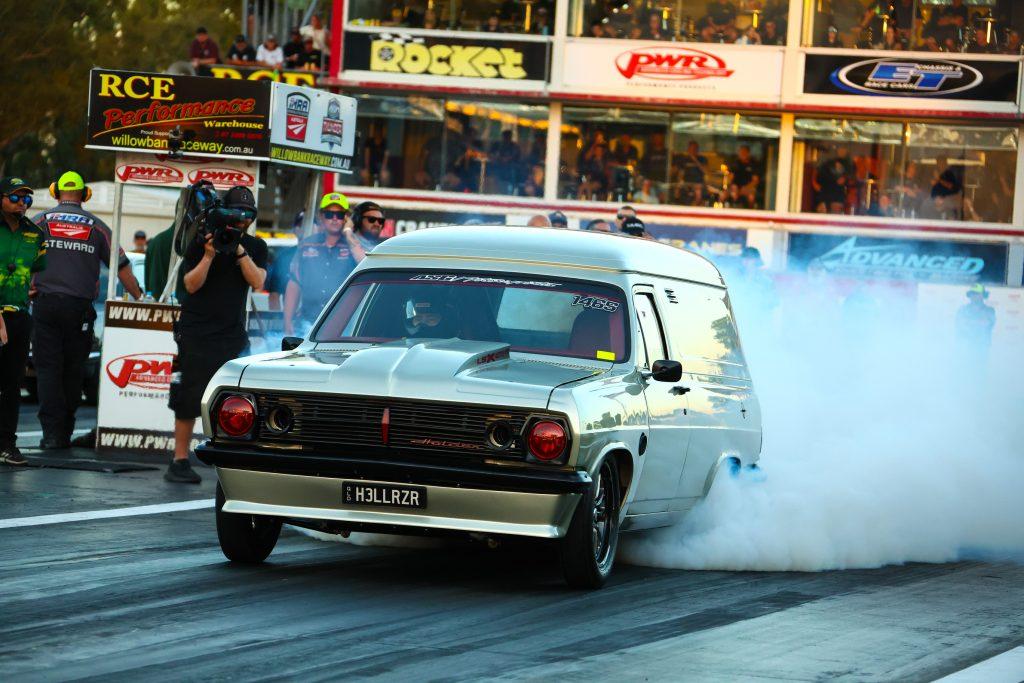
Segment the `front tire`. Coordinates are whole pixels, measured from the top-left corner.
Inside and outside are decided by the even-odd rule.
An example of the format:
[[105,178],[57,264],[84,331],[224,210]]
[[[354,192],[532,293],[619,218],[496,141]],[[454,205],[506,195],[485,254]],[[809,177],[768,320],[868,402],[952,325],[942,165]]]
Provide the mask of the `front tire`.
[[618,473],[613,457],[603,459],[590,489],[579,502],[565,537],[561,540],[559,548],[564,578],[570,587],[584,589],[596,589],[602,587],[611,573],[617,547],[619,527],[619,490]]
[[228,560],[241,563],[256,564],[263,562],[273,550],[279,537],[282,524],[281,519],[267,516],[230,513],[224,512],[225,495],[219,482],[216,489],[216,521],[217,533],[221,549]]

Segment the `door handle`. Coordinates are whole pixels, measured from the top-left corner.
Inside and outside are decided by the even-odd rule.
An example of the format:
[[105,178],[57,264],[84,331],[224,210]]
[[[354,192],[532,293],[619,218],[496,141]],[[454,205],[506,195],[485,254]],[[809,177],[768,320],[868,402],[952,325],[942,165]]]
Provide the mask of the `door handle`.
[[684,386],[678,385],[671,388],[671,394],[679,396],[684,395],[690,391],[690,388]]

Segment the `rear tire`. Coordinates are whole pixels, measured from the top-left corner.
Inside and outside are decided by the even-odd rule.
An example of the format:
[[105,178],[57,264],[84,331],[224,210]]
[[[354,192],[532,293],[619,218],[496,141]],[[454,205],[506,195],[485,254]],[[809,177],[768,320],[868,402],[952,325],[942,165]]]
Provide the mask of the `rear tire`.
[[273,550],[279,537],[282,523],[279,518],[257,515],[229,513],[223,511],[225,495],[219,482],[216,489],[216,519],[217,533],[221,549],[228,560],[241,563],[256,564],[263,562]]
[[590,489],[579,502],[565,537],[560,542],[559,548],[564,578],[570,587],[584,589],[596,589],[602,587],[611,573],[617,547],[619,527],[619,490],[618,473],[613,457],[603,459]]

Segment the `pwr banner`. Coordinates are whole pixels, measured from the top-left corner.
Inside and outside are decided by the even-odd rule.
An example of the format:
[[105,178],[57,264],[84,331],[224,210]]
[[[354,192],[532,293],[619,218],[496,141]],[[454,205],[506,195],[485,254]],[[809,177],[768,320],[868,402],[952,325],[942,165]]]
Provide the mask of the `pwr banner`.
[[202,180],[207,180],[220,190],[225,190],[235,186],[256,187],[258,183],[258,162],[240,159],[214,159],[203,157],[186,157],[179,159],[170,159],[167,155],[124,152],[119,152],[116,157],[115,183],[182,188]]

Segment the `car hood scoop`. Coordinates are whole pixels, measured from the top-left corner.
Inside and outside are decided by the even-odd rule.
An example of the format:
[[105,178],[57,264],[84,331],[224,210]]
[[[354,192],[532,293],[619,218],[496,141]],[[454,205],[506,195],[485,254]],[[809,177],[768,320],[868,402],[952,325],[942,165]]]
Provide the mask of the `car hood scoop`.
[[423,341],[408,339],[357,350],[337,351],[314,351],[298,356],[252,363],[245,371],[241,383],[243,387],[339,393],[350,395],[387,396],[441,401],[494,403],[543,408],[554,387],[603,373],[601,369],[511,358],[508,343],[452,339]]

